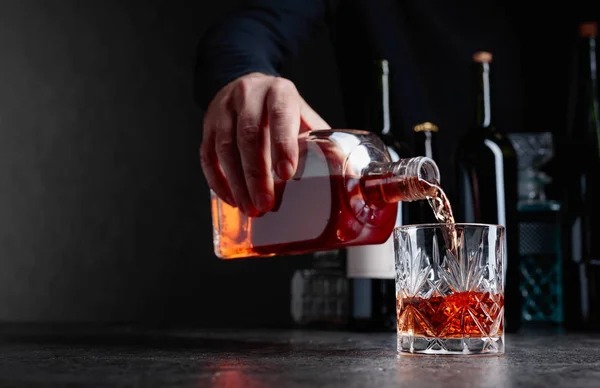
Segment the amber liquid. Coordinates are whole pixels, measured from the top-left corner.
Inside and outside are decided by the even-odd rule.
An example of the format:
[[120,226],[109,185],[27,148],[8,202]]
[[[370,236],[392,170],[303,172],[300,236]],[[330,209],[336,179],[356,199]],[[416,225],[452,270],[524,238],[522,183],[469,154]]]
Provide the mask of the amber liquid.
[[[446,223],[454,223],[451,206],[443,190],[437,185],[413,176],[396,176],[391,171],[380,174],[357,176],[351,174],[304,177],[275,183],[275,206],[269,213],[256,217],[247,217],[213,195],[212,201],[213,224],[217,226],[215,236],[215,250],[218,256],[225,259],[247,257],[300,254],[317,251],[330,250],[357,245],[381,244],[388,239],[395,225],[398,202],[413,198],[417,192],[420,198],[428,198],[438,221]],[[448,236],[452,241],[449,246],[456,247],[456,232],[448,226]]]
[[[413,177],[403,179],[401,192],[406,193],[413,191],[418,191],[422,193],[426,196],[435,217],[438,222],[444,224],[444,235],[451,252],[457,255],[458,241],[458,237],[456,229],[454,228],[455,220],[450,202],[443,189],[437,184]],[[391,187],[387,185],[374,185],[373,189],[374,193],[370,193],[369,198],[378,198],[380,202],[384,198],[392,196],[385,194],[385,190]],[[376,189],[381,190],[381,195],[375,192]]]
[[494,295],[487,292],[461,292],[446,296],[435,296],[427,299],[419,298],[397,298],[398,322],[398,333],[423,337],[440,338],[483,337],[502,335],[503,329],[503,320],[501,316],[504,305],[504,297],[500,295]]
[[437,185],[431,185],[433,192],[431,196],[428,196],[428,200],[435,217],[439,223],[445,224],[443,229],[444,235],[451,252],[453,253],[455,257],[458,257],[458,236],[456,228],[454,226],[455,220],[450,202],[444,191]]
[[[275,184],[276,202],[273,210],[261,216],[249,218],[216,197],[212,199],[214,223],[218,226],[219,233],[216,237],[216,254],[225,259],[247,257],[302,254],[315,251],[332,250],[354,245],[381,244],[388,239],[395,225],[398,203],[381,203],[375,206],[367,202],[364,190],[368,186],[367,190],[372,191],[375,187],[364,181],[376,181],[377,177],[360,178],[356,177],[335,175],[329,176],[306,177],[285,182],[280,181]],[[405,189],[396,181],[396,191]]]

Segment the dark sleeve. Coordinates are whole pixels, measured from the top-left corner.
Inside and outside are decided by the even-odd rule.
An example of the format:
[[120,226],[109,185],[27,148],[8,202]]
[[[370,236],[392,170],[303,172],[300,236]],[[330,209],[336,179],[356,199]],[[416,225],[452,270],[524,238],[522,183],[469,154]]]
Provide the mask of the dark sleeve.
[[283,61],[288,57],[297,55],[304,43],[308,41],[315,25],[324,19],[333,6],[331,0],[250,0],[241,9],[215,24],[204,35],[199,42],[195,72],[194,93],[196,101],[202,109],[206,108],[216,93],[224,86],[240,76],[253,72],[260,72],[278,76]]

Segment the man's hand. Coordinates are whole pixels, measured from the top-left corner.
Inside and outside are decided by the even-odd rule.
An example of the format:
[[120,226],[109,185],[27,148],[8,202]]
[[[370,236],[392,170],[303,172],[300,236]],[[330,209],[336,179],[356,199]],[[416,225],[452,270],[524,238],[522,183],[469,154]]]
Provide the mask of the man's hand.
[[252,73],[234,80],[219,91],[209,105],[204,118],[204,133],[200,151],[202,168],[210,188],[223,200],[233,206],[237,206],[243,213],[252,216],[271,210],[274,203],[274,181],[271,173],[272,167],[281,179],[288,180],[294,175],[298,162],[298,134],[305,131],[330,128],[328,124],[305,102],[292,82],[284,78],[271,76],[260,73]]

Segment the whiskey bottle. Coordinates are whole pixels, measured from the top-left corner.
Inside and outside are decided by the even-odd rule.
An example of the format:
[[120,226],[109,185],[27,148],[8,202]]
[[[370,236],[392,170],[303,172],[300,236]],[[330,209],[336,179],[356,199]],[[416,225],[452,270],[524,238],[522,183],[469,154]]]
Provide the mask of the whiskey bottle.
[[211,193],[214,250],[218,257],[224,259],[300,254],[371,244],[382,244],[388,240],[396,223],[399,201],[425,200],[438,192],[439,170],[434,161],[425,157],[406,158],[393,162],[387,148],[379,137],[367,131],[355,130],[317,130],[301,134],[298,139],[299,161],[295,175],[288,181],[275,180],[275,206],[271,211],[256,217],[249,217]]

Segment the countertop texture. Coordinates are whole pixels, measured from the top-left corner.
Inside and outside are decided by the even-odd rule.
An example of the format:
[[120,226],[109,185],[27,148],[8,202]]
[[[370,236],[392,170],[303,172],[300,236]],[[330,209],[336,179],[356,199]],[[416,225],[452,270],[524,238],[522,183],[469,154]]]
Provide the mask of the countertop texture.
[[56,386],[157,387],[345,387],[462,387],[600,387],[600,334],[533,332],[506,336],[506,353],[502,356],[415,356],[398,355],[396,351],[396,337],[394,333],[361,333],[297,330],[144,330],[121,326],[105,328],[63,326],[29,327],[10,326],[0,328],[0,386]]

